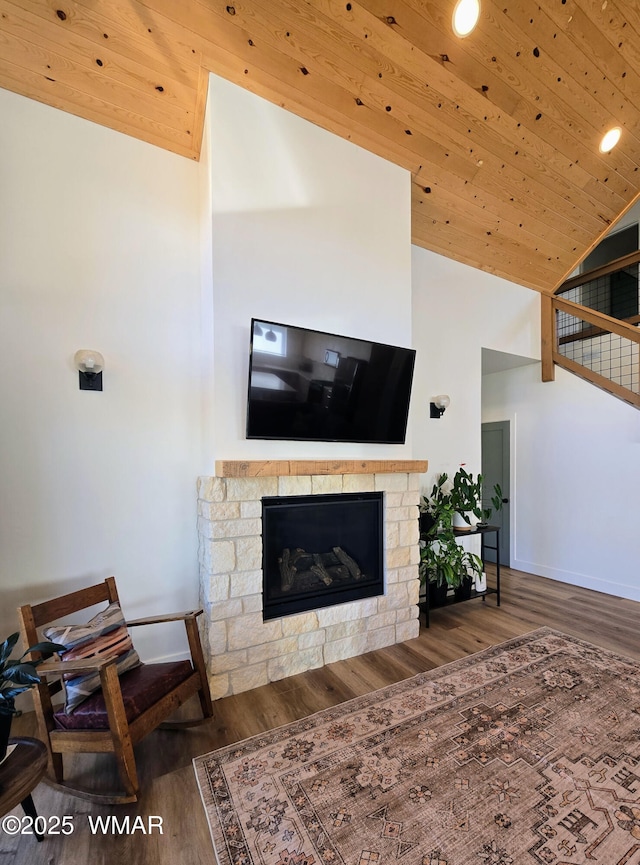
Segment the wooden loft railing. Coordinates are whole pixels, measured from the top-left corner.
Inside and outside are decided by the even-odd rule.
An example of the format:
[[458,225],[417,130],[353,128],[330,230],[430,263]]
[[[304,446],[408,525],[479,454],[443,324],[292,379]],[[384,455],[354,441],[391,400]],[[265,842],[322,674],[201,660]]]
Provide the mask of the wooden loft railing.
[[586,273],[580,274],[565,281],[555,291],[556,296],[564,294],[573,288],[580,287],[617,272],[622,272],[636,264],[640,263],[640,249]]
[[[573,278],[562,285],[555,296],[541,295],[542,330],[542,381],[554,380],[554,369],[556,364],[584,378],[615,396],[640,409],[640,319],[638,303],[639,282],[638,277],[639,250],[608,265]],[[614,274],[625,280],[625,290],[632,303],[635,294],[635,313],[620,319],[566,297],[595,296],[595,290],[604,285],[611,292],[610,280]]]

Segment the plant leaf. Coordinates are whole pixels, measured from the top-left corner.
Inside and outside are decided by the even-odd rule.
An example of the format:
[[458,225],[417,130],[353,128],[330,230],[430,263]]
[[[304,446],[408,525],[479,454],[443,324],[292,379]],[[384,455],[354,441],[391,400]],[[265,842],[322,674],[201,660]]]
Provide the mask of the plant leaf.
[[24,684],[29,685],[38,683],[40,678],[33,664],[25,663],[17,663],[6,668],[3,675],[4,679],[17,684]]
[[[66,651],[66,647],[60,644],[44,641],[36,644],[28,648],[21,657],[20,661],[27,656],[29,653],[34,652],[48,653],[61,652],[59,653]],[[38,659],[39,660],[30,663],[36,664],[41,663],[43,659]]]
[[0,707],[4,701],[4,703],[8,702],[12,703],[14,698],[21,693],[25,691],[29,690],[30,686],[24,685],[25,686],[18,687],[8,690],[1,692],[0,699]]
[[0,665],[7,661],[9,657],[11,652],[16,644],[19,638],[19,633],[17,632],[8,637],[3,643],[0,649]]

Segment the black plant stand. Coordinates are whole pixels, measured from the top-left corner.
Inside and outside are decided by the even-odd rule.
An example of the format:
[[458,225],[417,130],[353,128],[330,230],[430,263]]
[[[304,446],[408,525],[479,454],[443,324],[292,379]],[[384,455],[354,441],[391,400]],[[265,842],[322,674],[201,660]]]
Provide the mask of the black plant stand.
[[[468,600],[481,597],[484,602],[487,595],[496,594],[496,605],[500,607],[500,557],[499,553],[500,541],[500,527],[489,525],[474,527],[468,530],[462,530],[454,529],[454,534],[459,537],[468,537],[480,535],[481,543],[481,550],[480,557],[485,571],[485,551],[489,549],[495,551],[496,557],[496,575],[495,588],[487,586],[486,592],[477,592],[472,587],[470,598],[458,599],[451,594],[442,606],[448,606],[453,604],[462,603]],[[429,628],[429,594],[427,585],[426,597],[424,601],[420,603],[420,608],[425,612],[425,626]],[[495,545],[488,544],[485,537],[491,534],[495,535]]]

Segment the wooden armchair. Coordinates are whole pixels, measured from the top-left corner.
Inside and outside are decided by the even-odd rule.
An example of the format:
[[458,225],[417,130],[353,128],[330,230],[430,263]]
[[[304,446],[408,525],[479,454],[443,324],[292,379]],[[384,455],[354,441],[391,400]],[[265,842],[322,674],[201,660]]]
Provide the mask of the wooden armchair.
[[[42,682],[34,688],[34,701],[40,737],[48,748],[48,780],[55,786],[80,797],[107,804],[137,801],[139,786],[133,746],[158,726],[182,727],[200,723],[213,714],[207,676],[196,619],[202,610],[188,612],[125,622],[127,628],[156,623],[184,620],[192,660],[155,664],[143,664],[118,676],[115,657],[97,657],[80,660],[48,660],[38,667]],[[41,629],[47,625],[103,602],[119,603],[115,579],[109,576],[104,582],[37,605],[18,607],[22,638],[27,647],[41,640]],[[76,752],[114,753],[124,791],[119,793],[98,793],[64,783],[63,755]],[[62,705],[54,705],[51,698],[63,689],[61,675],[95,672],[99,674],[101,688],[70,713]],[[165,724],[165,719],[193,694],[198,694],[203,715],[202,719]]]

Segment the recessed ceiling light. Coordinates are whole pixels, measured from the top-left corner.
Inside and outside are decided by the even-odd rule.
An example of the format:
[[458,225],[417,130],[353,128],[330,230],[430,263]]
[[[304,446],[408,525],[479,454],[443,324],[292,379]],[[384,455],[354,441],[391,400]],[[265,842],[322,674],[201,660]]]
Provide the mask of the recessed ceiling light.
[[599,147],[600,153],[608,153],[616,146],[621,136],[622,131],[620,127],[615,127],[606,132],[601,141]]
[[480,0],[458,0],[454,9],[452,20],[452,26],[455,34],[459,37],[465,37],[471,33],[475,27],[478,21],[480,13]]

